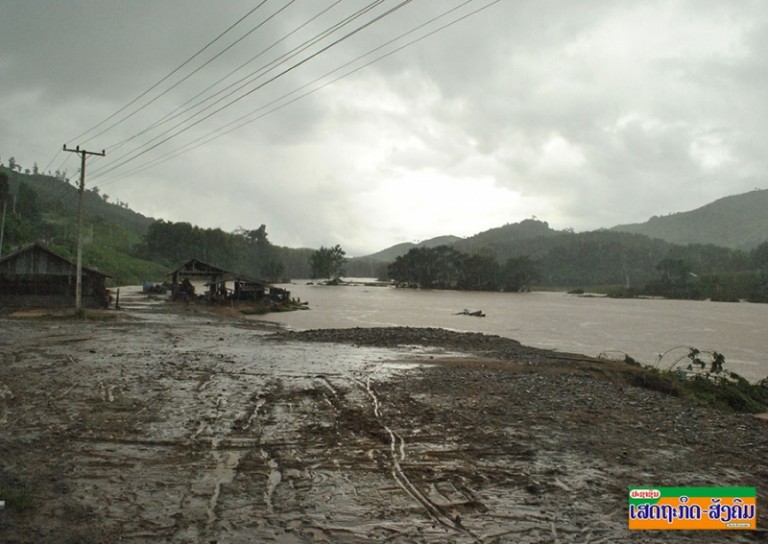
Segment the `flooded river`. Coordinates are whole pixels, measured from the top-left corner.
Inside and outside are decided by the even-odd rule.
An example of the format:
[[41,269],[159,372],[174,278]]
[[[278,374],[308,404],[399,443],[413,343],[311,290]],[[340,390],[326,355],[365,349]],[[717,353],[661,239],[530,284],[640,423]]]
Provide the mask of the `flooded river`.
[[[360,285],[333,287],[297,283],[282,286],[291,290],[293,296],[309,302],[311,311],[271,314],[264,318],[295,329],[391,326],[438,327],[461,331],[480,332],[512,338],[530,346],[593,355],[605,352],[623,352],[644,363],[654,363],[660,354],[672,349],[661,361],[668,366],[687,353],[686,346],[695,347],[702,351],[713,350],[725,354],[726,366],[753,381],[768,376],[768,305],[762,304],[584,297],[548,292],[518,293],[501,293],[410,290]],[[465,310],[481,310],[487,315],[483,318],[456,314]]]

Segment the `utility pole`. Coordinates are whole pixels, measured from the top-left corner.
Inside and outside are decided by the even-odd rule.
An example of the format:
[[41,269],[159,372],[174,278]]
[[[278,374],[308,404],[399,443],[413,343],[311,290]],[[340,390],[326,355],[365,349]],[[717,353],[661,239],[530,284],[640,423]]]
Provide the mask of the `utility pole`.
[[74,149],[70,149],[64,143],[63,150],[81,155],[80,182],[78,212],[78,232],[77,255],[76,288],[75,303],[76,313],[79,315],[82,311],[82,257],[83,235],[84,203],[85,178],[86,166],[86,155],[106,156],[105,149],[100,152],[93,152],[82,149],[78,146]]

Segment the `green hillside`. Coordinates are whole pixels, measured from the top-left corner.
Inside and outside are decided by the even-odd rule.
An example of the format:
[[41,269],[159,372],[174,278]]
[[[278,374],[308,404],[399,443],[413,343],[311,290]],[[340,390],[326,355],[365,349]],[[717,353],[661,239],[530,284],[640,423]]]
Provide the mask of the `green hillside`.
[[[83,251],[84,265],[101,271],[109,275],[113,284],[135,284],[147,281],[165,281],[170,270],[193,258],[205,261],[228,270],[269,281],[278,281],[291,277],[310,277],[309,263],[312,249],[298,249],[274,246],[269,242],[265,225],[253,230],[242,229],[232,233],[194,226],[188,223],[172,223],[146,217],[130,209],[127,203],[110,201],[109,196],[93,186],[84,192],[84,240]],[[77,216],[79,189],[62,175],[53,176],[19,172],[0,166],[0,202],[7,201],[7,218],[2,251],[6,255],[20,247],[39,241],[66,258],[75,259],[77,243]]]
[[[0,166],[0,179],[7,180],[6,215],[2,254],[7,255],[16,249],[40,240],[54,251],[71,260],[76,259],[78,189],[64,179],[40,174],[23,174]],[[134,248],[141,244],[144,236],[153,220],[131,210],[123,203],[108,202],[108,197],[90,189],[84,193],[85,212],[84,217],[83,262],[85,266],[99,270],[109,275],[113,284],[136,284],[146,280],[163,281],[166,277],[168,270],[166,266],[137,257],[134,253]]]
[[[79,190],[73,179],[69,182],[63,179],[45,175],[24,175],[0,166],[0,170],[8,175],[11,192],[15,193],[18,189],[19,184],[23,183],[36,193],[39,206],[43,209],[55,209],[66,214],[73,215],[77,212]],[[96,187],[92,187],[84,192],[84,202],[88,217],[97,218],[115,223],[130,231],[142,236],[146,233],[149,226],[154,220],[134,211],[129,208],[127,203],[111,202],[108,194],[103,193]]]
[[645,223],[614,226],[612,230],[624,232],[636,233],[678,244],[710,244],[737,249],[752,249],[768,239],[768,188],[723,198],[694,210],[661,217],[655,216]]
[[490,252],[502,258],[516,257],[526,255],[533,255],[542,252],[542,244],[546,245],[545,240],[561,233],[550,228],[547,222],[530,219],[487,230],[468,238],[457,241],[452,247],[466,253],[477,253]]

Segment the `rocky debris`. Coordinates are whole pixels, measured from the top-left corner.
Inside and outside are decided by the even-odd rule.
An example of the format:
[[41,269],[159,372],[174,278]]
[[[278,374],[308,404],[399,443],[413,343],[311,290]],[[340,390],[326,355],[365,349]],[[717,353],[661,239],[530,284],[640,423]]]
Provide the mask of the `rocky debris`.
[[439,328],[397,327],[377,327],[365,328],[357,327],[337,329],[316,329],[301,331],[285,331],[272,334],[269,338],[280,341],[317,342],[350,344],[359,346],[392,347],[415,345],[441,348],[508,360],[538,361],[549,360],[569,360],[599,362],[599,360],[585,356],[552,351],[525,346],[513,339],[481,333],[451,331]]
[[482,351],[509,352],[522,349],[522,345],[517,341],[499,336],[480,333],[458,332],[437,328],[390,327],[364,328],[356,327],[344,329],[317,329],[302,331],[290,331],[275,333],[272,338],[278,340],[314,342],[344,343],[362,346],[391,347],[407,345],[416,345],[446,348],[465,351],[478,352]]

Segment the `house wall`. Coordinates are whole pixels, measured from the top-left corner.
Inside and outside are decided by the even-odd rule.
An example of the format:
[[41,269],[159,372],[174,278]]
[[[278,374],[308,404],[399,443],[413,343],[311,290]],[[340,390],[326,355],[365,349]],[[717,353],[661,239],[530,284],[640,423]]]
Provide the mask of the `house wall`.
[[14,276],[29,275],[74,276],[76,272],[75,266],[63,259],[59,258],[44,251],[34,249],[20,254],[12,258],[0,263],[0,276],[10,275]]
[[[35,248],[31,250],[17,255],[0,263],[0,307],[68,307],[75,305],[76,275],[76,267],[71,263],[47,252]],[[103,307],[107,305],[108,299],[105,283],[105,276],[83,270],[82,298],[85,307]]]
[[[0,308],[48,307],[75,307],[75,296],[74,289],[57,291],[46,289],[36,291],[29,289],[29,284],[16,291],[17,285],[6,282],[0,281]],[[84,287],[82,297],[83,306],[90,308],[102,308],[107,306],[108,298],[106,289],[102,290],[96,289],[88,289]]]

